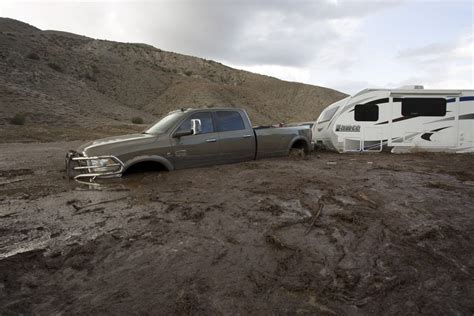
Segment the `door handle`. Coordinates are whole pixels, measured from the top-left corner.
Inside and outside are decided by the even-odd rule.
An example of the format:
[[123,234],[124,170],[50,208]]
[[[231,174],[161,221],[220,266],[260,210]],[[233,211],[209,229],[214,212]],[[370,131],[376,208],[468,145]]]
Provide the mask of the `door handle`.
[[249,138],[253,136],[249,134],[247,135],[243,135],[243,138]]
[[206,142],[209,143],[213,142],[217,142],[217,139],[215,138],[211,138],[213,139],[207,139]]

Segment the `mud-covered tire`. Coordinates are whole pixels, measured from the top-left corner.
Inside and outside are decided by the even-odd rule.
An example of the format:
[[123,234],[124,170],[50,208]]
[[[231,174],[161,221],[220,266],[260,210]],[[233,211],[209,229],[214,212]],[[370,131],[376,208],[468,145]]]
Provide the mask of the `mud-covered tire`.
[[304,149],[302,148],[291,148],[289,152],[289,156],[290,158],[301,159],[306,157],[306,153]]

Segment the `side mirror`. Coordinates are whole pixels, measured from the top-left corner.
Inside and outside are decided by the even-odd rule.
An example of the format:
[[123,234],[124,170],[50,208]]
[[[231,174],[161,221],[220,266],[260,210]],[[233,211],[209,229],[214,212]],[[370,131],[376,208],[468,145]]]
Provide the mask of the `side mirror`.
[[184,136],[193,135],[193,131],[191,128],[190,130],[186,130],[180,131],[175,132],[173,135],[174,138],[179,138]]
[[195,135],[200,134],[202,131],[201,124],[201,120],[199,119],[192,119],[191,122],[191,126],[192,134]]

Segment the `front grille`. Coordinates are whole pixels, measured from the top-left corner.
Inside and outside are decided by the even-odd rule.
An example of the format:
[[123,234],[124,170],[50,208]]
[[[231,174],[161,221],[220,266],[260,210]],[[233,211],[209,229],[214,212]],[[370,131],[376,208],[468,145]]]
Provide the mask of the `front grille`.
[[[121,176],[123,169],[123,163],[119,159],[114,156],[109,155],[103,156],[88,157],[78,152],[74,151],[69,151],[66,156],[66,171],[69,178],[79,179],[84,178],[94,179],[98,177],[112,177]],[[98,165],[93,165],[93,161],[104,160],[102,159],[106,159],[111,162],[104,166]]]

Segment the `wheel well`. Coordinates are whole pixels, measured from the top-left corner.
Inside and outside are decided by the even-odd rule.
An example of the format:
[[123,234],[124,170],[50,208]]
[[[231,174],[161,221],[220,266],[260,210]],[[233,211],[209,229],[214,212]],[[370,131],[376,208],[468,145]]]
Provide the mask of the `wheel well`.
[[143,161],[137,162],[127,167],[123,174],[124,175],[135,173],[140,173],[152,171],[168,171],[168,170],[162,163],[155,161],[149,160],[145,160],[147,161]]
[[298,149],[304,149],[305,153],[307,154],[309,153],[309,149],[307,141],[303,139],[298,139],[292,144],[291,149],[295,148]]

